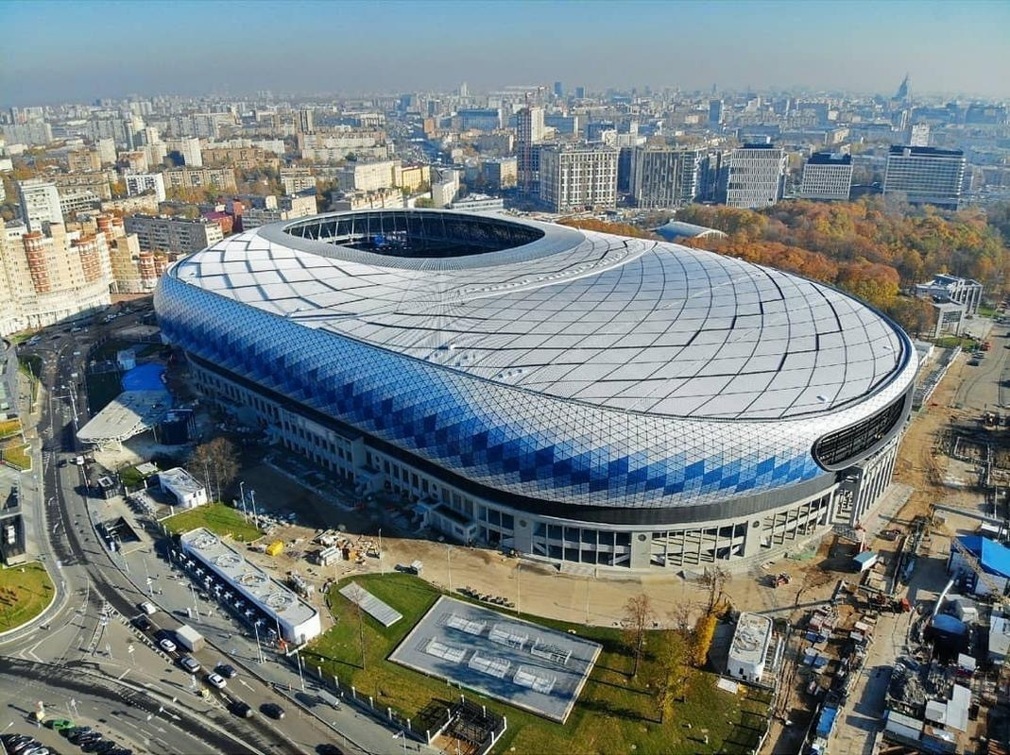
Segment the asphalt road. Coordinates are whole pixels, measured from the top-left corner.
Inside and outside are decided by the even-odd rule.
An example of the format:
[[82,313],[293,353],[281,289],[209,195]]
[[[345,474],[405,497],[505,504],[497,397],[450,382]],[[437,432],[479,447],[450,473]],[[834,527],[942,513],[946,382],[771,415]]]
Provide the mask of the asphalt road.
[[[205,702],[193,691],[191,678],[123,624],[144,596],[124,575],[94,535],[89,514],[89,500],[82,495],[80,470],[71,464],[61,467],[59,462],[75,455],[73,424],[86,422],[86,402],[72,373],[82,376],[86,347],[77,339],[44,340],[37,352],[45,359],[43,382],[53,390],[42,393],[36,415],[43,452],[37,453],[36,470],[23,478],[29,549],[48,565],[58,589],[53,607],[29,627],[0,639],[5,660],[0,665],[40,691],[33,695],[47,703],[65,708],[74,700],[82,723],[103,721],[112,737],[135,744],[135,751],[175,753],[182,751],[173,736],[166,738],[174,723],[157,724],[158,715],[142,726],[114,713],[123,701],[99,695],[76,695],[73,669],[88,668],[96,679],[133,675],[142,693],[166,702],[157,707],[173,706],[187,730],[203,734],[199,739],[210,746],[193,752],[278,753],[314,752],[323,743],[338,744],[346,752],[362,752],[313,717],[300,713],[265,684],[249,676]],[[239,696],[255,708],[268,701],[280,703],[290,711],[283,721],[269,721],[259,714],[246,721],[227,713],[226,703]],[[199,655],[206,666],[223,659],[209,650]],[[132,682],[126,679],[115,682],[126,689]]]

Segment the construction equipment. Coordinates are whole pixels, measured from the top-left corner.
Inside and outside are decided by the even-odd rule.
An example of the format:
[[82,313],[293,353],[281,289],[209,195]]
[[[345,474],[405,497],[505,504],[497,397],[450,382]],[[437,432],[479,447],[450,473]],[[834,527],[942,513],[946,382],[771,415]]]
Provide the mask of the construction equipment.
[[1004,594],[1002,588],[998,586],[989,574],[985,572],[981,564],[974,554],[955,537],[951,541],[951,545],[960,555],[979,580],[984,585],[992,599],[997,606],[1010,606],[1010,601]]

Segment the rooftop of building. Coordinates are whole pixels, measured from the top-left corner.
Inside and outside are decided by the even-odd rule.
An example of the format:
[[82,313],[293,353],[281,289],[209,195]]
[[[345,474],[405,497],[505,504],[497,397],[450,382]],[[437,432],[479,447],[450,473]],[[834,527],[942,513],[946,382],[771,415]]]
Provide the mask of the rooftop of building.
[[766,647],[771,638],[772,630],[772,622],[770,618],[751,613],[741,613],[734,633],[730,651],[730,658],[749,663],[757,664],[763,659]]
[[894,155],[900,155],[907,154],[913,156],[964,157],[964,150],[952,150],[930,147],[903,145],[895,145],[890,147],[889,154]]

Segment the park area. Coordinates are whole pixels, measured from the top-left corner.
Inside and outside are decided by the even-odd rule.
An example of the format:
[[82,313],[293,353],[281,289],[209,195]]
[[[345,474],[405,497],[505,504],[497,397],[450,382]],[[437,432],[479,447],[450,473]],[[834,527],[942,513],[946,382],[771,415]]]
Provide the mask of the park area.
[[264,534],[244,517],[241,512],[222,503],[213,503],[187,510],[165,519],[162,523],[170,533],[175,534],[203,527],[222,537],[231,536],[235,541],[248,543],[256,540]]
[[[741,686],[736,694],[717,689],[717,675],[685,665],[679,671],[685,683],[663,717],[657,697],[658,657],[666,643],[684,642],[682,636],[671,630],[648,632],[638,674],[633,676],[635,659],[626,637],[619,628],[582,626],[526,617],[522,625],[531,636],[540,628],[555,631],[577,643],[600,645],[599,655],[564,725],[430,675],[401,666],[388,659],[409,635],[420,637],[415,629],[444,594],[431,585],[412,575],[400,574],[357,575],[352,579],[403,616],[403,620],[385,628],[338,593],[344,582],[336,583],[326,596],[337,622],[302,653],[308,667],[320,667],[329,679],[335,675],[344,689],[354,686],[359,696],[372,696],[378,709],[390,708],[403,719],[410,718],[414,729],[422,731],[437,709],[458,701],[460,695],[507,718],[508,727],[494,751],[499,752],[563,752],[573,755],[592,755],[634,751],[639,754],[748,753],[755,749],[766,726],[770,694]],[[459,607],[470,602],[454,597],[451,609],[434,611],[428,621],[444,619],[440,613],[466,615],[467,620],[489,620],[501,615],[503,624],[515,624],[513,612],[493,612],[494,616],[471,616]],[[445,631],[458,636],[461,631],[449,626]]]
[[40,614],[49,604],[52,599],[54,587],[46,571],[40,564],[33,563],[24,565],[0,569],[0,633],[4,632],[22,625]]

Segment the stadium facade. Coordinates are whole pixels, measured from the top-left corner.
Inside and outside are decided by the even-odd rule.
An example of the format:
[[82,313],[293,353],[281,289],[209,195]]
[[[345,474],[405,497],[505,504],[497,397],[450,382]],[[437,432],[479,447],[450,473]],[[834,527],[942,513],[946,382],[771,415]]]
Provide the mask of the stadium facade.
[[873,507],[890,481],[897,445],[909,414],[917,358],[909,338],[889,319],[839,291],[792,275],[699,250],[510,218],[427,210],[370,210],[317,216],[243,232],[174,264],[156,290],[155,305],[165,339],[185,351],[199,387],[209,398],[253,412],[279,443],[346,479],[359,494],[392,495],[416,526],[438,530],[461,542],[491,545],[556,562],[641,569],[739,566],[772,557],[837,525],[857,525]]

